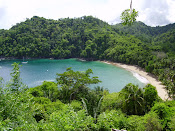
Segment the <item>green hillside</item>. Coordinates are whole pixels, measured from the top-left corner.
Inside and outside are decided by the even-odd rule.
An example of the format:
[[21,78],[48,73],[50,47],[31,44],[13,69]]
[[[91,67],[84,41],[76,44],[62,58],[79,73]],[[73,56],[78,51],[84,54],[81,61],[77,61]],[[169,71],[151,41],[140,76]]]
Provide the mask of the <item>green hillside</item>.
[[[81,57],[89,59],[105,59],[105,55],[104,51],[110,47],[114,46],[118,43],[122,43],[122,42],[137,46],[138,43],[142,42],[132,36],[126,36],[122,34],[119,30],[114,29],[106,23],[98,19],[94,18],[90,16],[85,16],[80,18],[74,19],[68,19],[70,18],[55,20],[49,20],[35,16],[34,18],[28,19],[24,22],[18,24],[7,31],[2,31],[0,41],[1,39],[1,51],[2,51],[0,55],[6,57],[13,57],[22,58],[22,56],[35,58],[36,57],[46,58],[50,57],[57,58],[62,58]],[[134,39],[132,43],[128,42],[130,39]],[[137,48],[142,48],[141,46]]]
[[165,26],[161,26],[153,27],[145,25],[143,22],[136,22],[131,26],[124,26],[121,24],[114,25],[113,28],[118,29],[128,34],[134,35],[135,36],[143,41],[147,42],[151,42],[155,40],[152,38],[159,36],[164,33],[168,33],[167,32],[175,30],[175,24],[170,24]]

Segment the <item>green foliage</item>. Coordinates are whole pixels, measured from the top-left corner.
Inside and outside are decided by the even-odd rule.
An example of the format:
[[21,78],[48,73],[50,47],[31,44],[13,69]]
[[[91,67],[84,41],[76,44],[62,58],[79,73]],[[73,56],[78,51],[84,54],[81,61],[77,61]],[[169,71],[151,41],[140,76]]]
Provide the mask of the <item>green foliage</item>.
[[159,101],[160,98],[159,98],[156,88],[150,84],[149,84],[145,86],[144,91],[144,96],[146,112],[150,111],[150,110],[154,105],[157,101]]
[[86,114],[84,110],[81,110],[77,112],[74,112],[73,108],[69,106],[66,106],[64,109],[57,112],[54,112],[50,117],[50,121],[52,124],[52,128],[62,130],[90,130],[94,127],[93,118],[89,116],[86,116]]
[[85,94],[83,95],[85,96],[84,99],[82,99],[84,109],[85,109],[87,114],[90,115],[96,119],[100,113],[101,105],[103,98],[103,92],[104,92],[103,88],[97,87],[95,88],[92,90],[91,90]]
[[107,110],[120,109],[121,107],[123,98],[118,94],[120,93],[115,93],[117,92],[113,93],[109,93],[105,95],[104,96],[101,107],[101,112],[103,112]]
[[13,70],[12,71],[14,72],[11,73],[12,79],[12,84],[10,85],[12,89],[12,91],[18,91],[18,90],[21,85],[20,81],[20,77],[19,64],[15,63],[11,65],[14,66]]
[[[164,102],[160,101],[157,95],[155,88],[151,85],[146,86],[143,91],[136,86],[132,84],[128,84],[121,92],[117,93],[110,93],[102,88],[98,87],[94,88],[93,90],[88,88],[89,83],[94,83],[93,78],[90,78],[91,70],[83,72],[75,72],[70,69],[65,73],[59,75],[63,76],[67,76],[59,79],[62,86],[66,84],[72,88],[77,86],[73,85],[80,85],[86,87],[86,91],[81,90],[77,95],[81,96],[81,100],[77,99],[71,100],[70,104],[65,104],[60,101],[65,101],[63,97],[60,97],[61,88],[58,88],[56,83],[52,82],[45,82],[41,85],[36,87],[24,90],[16,90],[12,92],[5,89],[6,84],[1,84],[0,93],[0,130],[37,130],[35,131],[46,130],[52,131],[59,130],[106,130],[111,130],[111,128],[118,129],[124,129],[132,131],[139,130],[155,131],[168,130],[174,130],[175,101],[173,100]],[[145,115],[141,116],[131,115],[132,114],[136,114],[143,115],[144,107],[146,105],[152,110]],[[120,109],[121,109],[129,115],[124,114]],[[161,103],[156,103],[158,101]]]
[[156,103],[151,110],[152,111],[156,113],[159,117],[160,119],[164,119],[168,118],[171,114],[169,113],[171,113],[169,107],[167,106],[163,103]]
[[[137,15],[135,9],[132,17],[128,9],[123,16],[126,23],[132,24],[132,26],[123,26],[120,24],[111,26],[104,22],[91,16],[84,16],[80,18],[70,19],[70,18],[55,20],[49,20],[36,16],[12,27],[10,30],[0,30],[0,57],[10,57],[21,58],[24,56],[34,58],[38,57],[43,58],[70,58],[74,57],[78,58],[82,57],[88,60],[107,60],[137,65],[156,75],[162,83],[166,85],[166,89],[172,101],[168,101],[164,103],[156,103],[157,101],[162,102],[157,96],[157,92],[153,86],[147,85],[143,91],[136,86],[131,84],[127,85],[120,93],[105,94],[103,89],[98,87],[92,90],[87,87],[100,81],[96,78],[90,77],[93,71],[89,70],[82,72],[76,72],[69,68],[66,73],[58,74],[57,82],[45,82],[40,86],[26,90],[28,91],[23,90],[23,85],[20,78],[19,64],[14,63],[14,69],[11,74],[12,78],[8,85],[4,84],[2,78],[0,78],[0,130],[27,130],[31,129],[36,130],[109,130],[113,128],[132,130],[174,130],[174,125],[175,105],[173,99],[175,99],[175,79],[174,34],[175,24],[171,24],[163,27],[150,27],[141,22],[133,22]],[[129,115],[134,114],[143,115],[145,116],[125,116],[121,111],[114,111],[120,109]],[[66,105],[63,103],[70,103],[70,105]],[[6,90],[7,86],[11,91]],[[144,115],[145,111],[149,114]],[[58,83],[60,87],[58,88]]]
[[32,114],[36,121],[38,122],[42,120],[47,120],[48,118],[48,116],[45,112],[44,106],[41,104],[35,103],[32,107]]
[[20,76],[19,64],[15,62],[15,63],[12,64],[13,68],[13,70],[11,71],[14,71],[10,74],[12,78],[11,79],[7,86],[9,89],[9,91],[15,92],[22,91],[22,88],[23,90],[26,86],[22,83]]
[[146,131],[162,131],[163,128],[161,122],[158,117],[157,114],[153,113],[148,113],[150,114],[147,114],[144,116],[145,122],[144,124],[145,128]]
[[145,130],[144,122],[144,118],[140,116],[134,115],[130,116],[129,116],[127,120],[128,122],[127,126],[127,130],[132,131],[138,131]]
[[85,92],[87,93],[89,89],[86,87],[89,86],[91,84],[96,84],[100,82],[100,80],[98,80],[98,77],[94,77],[90,78],[90,74],[92,74],[93,73],[91,69],[89,69],[84,72],[76,71],[76,72],[71,69],[72,68],[67,68],[67,71],[62,74],[57,74],[58,77],[56,78],[57,82],[61,87],[60,88],[60,99],[62,99],[64,103],[71,102],[69,101],[76,99],[74,100],[79,100],[83,97],[84,97]]
[[[165,85],[166,85],[166,89],[170,98],[173,99],[175,98],[175,89],[174,91],[175,79],[174,74],[175,74],[174,70],[175,64],[174,66],[175,60],[174,53],[174,34],[175,24],[170,24],[165,26],[159,27],[150,27],[141,22],[135,22],[132,26],[128,27],[125,27],[120,24],[113,26],[114,29],[123,31],[123,33],[129,35],[133,35],[139,39],[144,43],[148,45],[146,47],[143,43],[141,46],[145,48],[141,52],[147,51],[151,51],[147,57],[147,59],[146,59],[142,57],[142,61],[137,58],[136,58],[139,66],[145,68],[147,72],[150,72],[157,76],[158,76],[159,80]],[[141,56],[146,56],[146,53],[142,53],[144,54]],[[134,51],[137,52],[139,51]]]
[[112,110],[109,112],[104,112],[99,115],[98,120],[97,126],[99,130],[110,130],[111,128],[116,129],[125,129],[128,121],[127,120],[127,119],[123,113],[120,111]]
[[138,17],[138,11],[134,10],[136,9],[130,10],[132,9],[125,9],[127,10],[123,11],[120,17],[121,17],[122,23],[124,25],[128,25],[130,26],[136,21],[136,17]]
[[32,106],[33,106],[32,99],[33,99],[29,94],[25,93],[15,93],[9,94],[11,93],[6,93],[2,96],[0,96],[4,99],[1,99],[0,106],[0,118],[1,124],[0,126],[4,129],[14,129],[26,123],[31,124],[31,123],[35,124],[36,122],[34,118],[33,119]]
[[[49,115],[58,110],[60,110],[64,109],[65,104],[64,104],[59,100],[55,101],[57,102],[52,102],[45,104],[44,103],[44,108],[47,114]],[[76,107],[76,109],[77,109],[77,108]]]
[[3,86],[3,79],[4,78],[0,77],[0,88],[4,87]]
[[34,97],[44,97],[50,99],[52,101],[56,101],[56,100],[59,96],[59,91],[56,83],[54,82],[50,82],[44,81],[43,84],[34,88],[30,88],[29,91]]
[[175,116],[173,116],[168,124],[168,126],[170,129],[171,130],[175,130]]
[[130,83],[131,84],[126,85],[122,90],[120,93],[122,97],[123,96],[124,96],[123,105],[123,111],[127,113],[129,115],[143,115],[144,113],[144,103],[143,90],[134,85]]
[[149,113],[144,116],[135,116],[137,115],[129,116],[130,117],[126,120],[128,121],[127,130],[132,131],[139,131],[143,130],[150,131],[161,131],[163,129],[162,126],[161,122],[156,113],[150,112],[152,113]]
[[[80,18],[72,19],[69,18],[56,20],[48,20],[44,18],[35,16],[34,17],[14,26],[8,31],[1,31],[0,36],[0,56],[9,57],[15,57],[22,58],[23,56],[28,57],[36,58],[37,57],[42,57],[50,58],[48,57],[60,58],[64,58],[79,57],[83,50],[87,51],[87,55],[84,57],[89,58],[94,57],[97,53],[96,49],[93,47],[97,45],[94,40],[90,41],[95,38],[95,35],[100,33],[105,34],[106,29],[105,26],[109,26],[108,24],[98,19],[91,16],[84,16]],[[98,31],[98,28],[103,28],[105,31]],[[87,46],[84,46],[86,42]]]
[[80,101],[74,100],[73,100],[70,105],[72,108],[73,106],[74,111],[76,112],[82,110],[82,103]]
[[169,122],[171,117],[173,114],[173,113],[175,110],[170,110],[172,109],[165,105],[167,104],[164,103],[157,103],[152,107],[151,111],[156,113],[161,121],[161,123],[164,129],[168,129],[168,122]]

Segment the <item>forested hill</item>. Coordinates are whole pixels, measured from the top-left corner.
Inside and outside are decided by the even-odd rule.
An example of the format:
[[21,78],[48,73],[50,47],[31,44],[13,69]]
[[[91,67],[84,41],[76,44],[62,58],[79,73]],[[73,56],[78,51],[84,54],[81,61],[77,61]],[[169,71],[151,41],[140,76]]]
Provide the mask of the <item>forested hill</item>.
[[[122,47],[126,48],[134,46],[134,49],[141,50],[141,51],[146,50],[156,51],[173,52],[174,48],[173,44],[174,42],[174,38],[173,31],[175,31],[175,24],[171,24],[163,27],[150,27],[141,22],[137,22],[130,27],[119,24],[112,26],[98,19],[91,16],[84,16],[80,18],[71,19],[67,18],[63,19],[55,20],[46,19],[41,17],[34,16],[34,17],[18,24],[14,26],[9,30],[0,30],[0,56],[7,57],[15,57],[20,58],[24,57],[35,58],[46,58],[50,57],[57,58],[62,58],[81,57],[89,59],[106,59],[107,56],[111,57],[108,50],[117,46],[121,51]],[[161,44],[165,42],[168,44]],[[122,54],[120,51],[117,53]]]
[[40,17],[34,16],[33,18],[29,19],[28,19],[24,22],[18,24],[7,31],[1,31],[1,43],[3,50],[1,49],[2,52],[0,53],[2,56],[11,57],[19,57],[19,58],[23,56],[28,57],[50,57],[61,58],[76,57],[78,48],[80,48],[79,46],[86,41],[85,34],[87,32],[86,28],[91,29],[90,31],[98,30],[100,27],[101,29],[100,25],[103,26],[107,25],[107,24],[97,19],[89,17],[84,17],[76,19],[61,19],[57,21],[55,20],[49,20]]
[[122,26],[122,24],[118,24],[113,26],[113,28],[118,29],[121,31],[125,32],[127,34],[133,35],[138,38],[143,42],[150,43],[152,43],[152,46],[159,46],[159,49],[170,55],[174,55],[175,53],[175,22],[174,24],[170,24],[165,26],[161,26],[153,27],[148,26],[141,22],[136,22],[131,26]]
[[142,22],[136,22],[131,26],[124,26],[121,24],[117,24],[113,26],[114,28],[119,29],[124,32],[135,36],[138,38],[139,38],[144,41],[149,42],[151,42],[153,38],[165,33],[172,31],[174,31],[175,29],[175,22],[174,24],[170,24],[165,26],[160,26],[154,27],[148,26]]
[[25,21],[14,26],[9,30],[3,31],[5,30],[0,30],[0,47],[1,49],[0,56],[9,57],[15,57],[22,58],[23,56],[28,57],[45,57],[64,58],[77,57],[96,58],[100,58],[104,51],[110,46],[108,42],[116,37],[120,38],[120,35],[117,36],[116,30],[113,31],[111,26],[104,22],[96,18],[90,16],[73,19],[68,18],[56,20],[50,20],[35,16],[34,17]]

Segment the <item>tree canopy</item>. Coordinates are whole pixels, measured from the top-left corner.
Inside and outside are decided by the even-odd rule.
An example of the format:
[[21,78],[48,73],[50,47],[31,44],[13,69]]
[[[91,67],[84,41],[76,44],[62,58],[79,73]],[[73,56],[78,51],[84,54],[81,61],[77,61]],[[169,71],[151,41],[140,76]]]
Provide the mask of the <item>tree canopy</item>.
[[136,20],[136,17],[138,17],[138,11],[136,11],[136,10],[132,8],[132,0],[131,0],[130,7],[130,9],[127,9],[123,11],[120,17],[122,21],[122,23],[121,21],[122,25],[126,26],[125,25],[131,26]]

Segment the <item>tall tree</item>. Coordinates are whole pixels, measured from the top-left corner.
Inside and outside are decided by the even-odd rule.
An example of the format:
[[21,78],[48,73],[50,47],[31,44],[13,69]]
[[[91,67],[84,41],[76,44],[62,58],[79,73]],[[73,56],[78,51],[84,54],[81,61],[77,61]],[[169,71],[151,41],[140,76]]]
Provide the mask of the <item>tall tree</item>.
[[62,97],[63,97],[64,102],[68,102],[74,99],[79,99],[84,96],[81,95],[83,94],[88,90],[87,87],[91,84],[96,84],[102,81],[98,80],[98,77],[92,77],[91,79],[90,74],[92,74],[93,73],[91,69],[89,69],[84,72],[77,71],[73,71],[71,68],[67,68],[66,72],[65,72],[61,74],[57,74],[58,77],[56,78],[58,85],[60,85]]
[[123,89],[122,88],[121,95],[124,95],[124,97],[123,110],[129,115],[143,115],[144,113],[144,101],[143,92],[141,88],[138,88],[138,86],[134,85],[130,83],[131,84],[127,84]]
[[14,71],[10,74],[12,78],[11,79],[7,85],[7,87],[8,87],[10,91],[15,92],[17,92],[23,89],[25,89],[23,88],[27,86],[23,84],[21,80],[20,75],[19,64],[15,62],[15,63],[12,64],[13,68],[12,71]]

